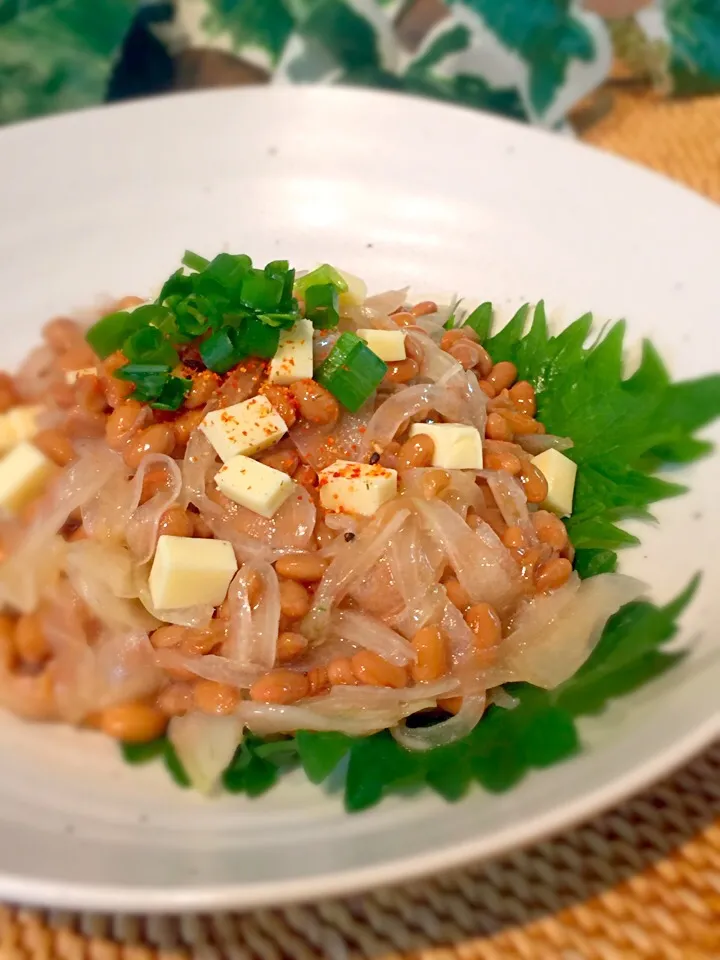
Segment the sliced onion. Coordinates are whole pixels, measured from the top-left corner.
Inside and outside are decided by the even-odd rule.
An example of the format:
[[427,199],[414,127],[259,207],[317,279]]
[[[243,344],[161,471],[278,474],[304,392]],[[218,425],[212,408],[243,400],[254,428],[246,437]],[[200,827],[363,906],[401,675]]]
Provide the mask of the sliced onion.
[[164,648],[155,650],[155,664],[164,670],[186,670],[198,677],[242,689],[248,689],[262,674],[263,670],[242,668],[226,657],[210,654],[202,656],[192,656],[184,654],[174,648]]
[[[422,701],[373,710],[365,710],[358,713],[349,710],[347,715],[324,715],[313,707],[301,705],[286,706],[245,701],[238,706],[236,713],[251,730],[259,735],[269,735],[283,733],[293,733],[299,730],[330,731],[343,732],[350,736],[361,736],[373,733],[393,726],[405,716],[428,705]],[[435,704],[431,699],[429,706]]]
[[459,362],[449,354],[441,349],[429,335],[416,328],[406,333],[415,348],[422,353],[422,361],[420,369],[420,375],[433,383],[439,382],[444,383],[448,377],[461,372],[463,368]]
[[503,709],[511,710],[518,706],[519,700],[508,693],[503,686],[497,686],[488,691],[488,705],[495,705]]
[[387,560],[392,579],[403,605],[402,609],[388,617],[387,621],[407,637],[412,637],[421,627],[437,618],[445,603],[444,592],[437,582],[436,572],[425,550],[418,525],[414,518],[410,518],[393,539],[387,551]]
[[401,704],[416,704],[420,700],[424,704],[453,694],[458,690],[459,682],[456,677],[448,676],[432,682],[418,683],[405,688],[397,689],[385,687],[365,685],[356,686],[340,685],[334,686],[329,694],[306,701],[307,705],[325,715],[353,713],[364,710],[383,709]]
[[529,602],[516,618],[514,630],[500,645],[499,659],[489,678],[492,686],[509,681],[521,680],[550,690],[573,676],[591,654],[601,635],[607,620],[623,606],[641,596],[645,590],[644,585],[635,579],[615,574],[602,574],[580,582],[576,575],[563,587],[548,595],[538,595]]
[[382,403],[376,410],[369,421],[361,445],[361,453],[365,455],[372,452],[376,446],[381,450],[390,443],[396,435],[412,418],[420,416],[430,410],[433,393],[432,385],[413,385],[394,394]]
[[[273,567],[267,563],[244,563],[229,587],[230,617],[227,641],[222,652],[239,668],[251,670],[255,669],[270,670],[275,663],[280,616],[280,597],[278,577]],[[262,594],[253,610],[249,601],[249,586],[258,576],[262,583]]]
[[[134,485],[136,489],[138,501],[128,521],[126,532],[126,540],[138,563],[146,563],[153,555],[157,539],[158,528],[160,520],[165,511],[177,501],[182,491],[182,476],[177,464],[171,457],[161,454],[150,454],[143,457],[135,476]],[[142,492],[142,487],[147,470],[159,467],[166,472],[166,488],[157,492],[145,504],[139,504]]]
[[406,640],[379,620],[366,614],[351,610],[335,610],[332,615],[330,626],[331,635],[347,640],[365,649],[372,651],[393,664],[404,665],[417,659],[416,652]]
[[125,630],[147,631],[157,626],[155,619],[136,601],[132,560],[128,551],[120,545],[106,544],[91,540],[81,540],[68,545],[66,560],[66,573],[78,596],[82,598],[101,623],[120,631]]
[[529,545],[535,544],[537,539],[527,506],[527,498],[521,484],[512,476],[504,470],[488,471],[486,475],[487,482],[503,518],[507,525],[519,527]]
[[392,737],[403,747],[412,751],[424,751],[452,743],[467,736],[479,723],[485,710],[486,698],[484,694],[464,696],[462,706],[457,714],[433,726],[412,728],[402,723],[391,730]]
[[487,602],[504,611],[518,594],[519,588],[517,572],[505,547],[486,525],[482,524],[475,530],[471,529],[458,514],[440,500],[426,501],[418,499],[412,501],[415,512],[432,538],[438,543],[461,584],[474,602]]
[[362,579],[377,562],[410,514],[409,510],[399,508],[397,501],[391,501],[382,507],[376,516],[354,540],[345,544],[330,564],[318,585],[312,607],[302,624],[302,632],[310,638],[319,639],[328,624],[331,612],[345,595],[352,581]]
[[229,764],[242,740],[243,720],[236,716],[216,716],[196,712],[171,719],[167,735],[175,749],[178,757],[190,780],[193,787],[203,794],[210,794],[218,784],[222,774]]

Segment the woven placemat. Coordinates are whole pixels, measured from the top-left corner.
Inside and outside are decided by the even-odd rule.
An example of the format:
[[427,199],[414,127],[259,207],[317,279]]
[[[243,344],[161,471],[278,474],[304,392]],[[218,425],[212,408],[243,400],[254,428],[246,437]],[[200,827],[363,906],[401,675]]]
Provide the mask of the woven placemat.
[[[0,960],[311,960],[604,960],[720,960],[720,748],[719,744],[677,774],[607,814],[562,837],[475,867],[353,898],[276,910],[172,918],[65,914],[0,906]],[[629,86],[606,89],[573,118],[585,140],[666,173],[720,202],[720,97],[668,103]]]

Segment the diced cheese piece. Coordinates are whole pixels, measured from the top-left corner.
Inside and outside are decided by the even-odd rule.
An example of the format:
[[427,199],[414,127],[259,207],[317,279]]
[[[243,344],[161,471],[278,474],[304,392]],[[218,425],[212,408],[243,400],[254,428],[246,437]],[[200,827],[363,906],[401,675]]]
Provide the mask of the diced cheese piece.
[[18,406],[4,414],[0,415],[0,455],[10,450],[22,441],[31,439],[39,431],[38,418],[43,408],[39,406]]
[[264,395],[258,395],[250,399],[228,407],[208,413],[199,426],[225,464],[238,455],[250,456],[269,447],[278,441],[287,431],[287,425]]
[[270,364],[268,376],[268,381],[281,385],[288,385],[302,379],[311,379],[313,375],[313,323],[307,319],[300,319],[290,330],[281,330],[278,349]]
[[321,505],[327,512],[350,513],[373,516],[383,504],[397,495],[397,471],[379,466],[339,460],[319,472],[319,492]]
[[339,303],[341,307],[348,307],[361,305],[367,297],[367,288],[365,282],[360,278],[346,271],[338,269],[338,271],[347,284],[348,288],[347,291],[339,295]]
[[226,463],[215,476],[215,481],[219,490],[231,500],[264,517],[271,518],[279,508],[295,490],[296,485],[288,475],[246,456],[238,455]]
[[357,334],[380,359],[386,362],[394,362],[406,359],[405,335],[399,330],[395,331],[376,329],[364,329],[357,329]]
[[479,470],[483,468],[483,448],[481,434],[475,427],[461,424],[429,424],[420,423],[412,425],[409,436],[426,435],[432,439],[434,447],[432,466],[447,469],[472,469]]
[[68,385],[74,385],[80,377],[92,375],[97,375],[97,367],[88,367],[66,371],[65,376],[65,380]]
[[0,462],[0,506],[10,513],[17,513],[25,506],[41,493],[47,482],[56,469],[54,464],[38,449],[28,441],[21,441]]
[[204,604],[219,606],[225,599],[230,582],[237,569],[235,554],[230,542],[221,540],[171,536],[164,535],[159,537],[149,580],[149,587],[153,605],[160,610],[169,610]]
[[540,507],[555,513],[562,518],[572,514],[575,483],[577,472],[577,467],[576,463],[557,450],[551,448],[532,458],[532,462],[544,475],[548,485],[548,495]]

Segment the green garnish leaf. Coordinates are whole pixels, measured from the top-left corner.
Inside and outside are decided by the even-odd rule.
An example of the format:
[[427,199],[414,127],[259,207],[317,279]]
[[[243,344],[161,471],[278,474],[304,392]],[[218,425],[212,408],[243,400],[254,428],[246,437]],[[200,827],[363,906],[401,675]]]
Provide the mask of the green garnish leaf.
[[294,738],[296,743],[300,762],[308,779],[317,785],[327,779],[347,754],[355,741],[350,737],[338,732],[313,732],[299,731]]
[[387,371],[387,365],[377,357],[355,333],[343,332],[325,360],[315,372],[315,379],[331,393],[346,407],[353,412],[357,411],[367,400],[377,388]]
[[191,782],[178,756],[174,747],[170,741],[166,739],[162,756],[166,767],[171,777],[177,785],[183,788],[190,788]]
[[328,284],[332,285],[338,294],[347,292],[348,288],[347,283],[341,273],[331,265],[326,263],[309,272],[303,276],[295,280],[295,288],[296,295],[304,297],[309,287],[316,285],[323,285]]
[[712,375],[693,381],[673,383],[652,344],[645,343],[640,368],[629,378],[624,378],[623,363],[625,324],[613,324],[587,346],[593,317],[585,315],[554,337],[549,333],[542,302],[535,309],[532,323],[526,333],[529,308],[523,308],[503,330],[483,342],[495,362],[508,359],[517,365],[519,379],[527,379],[536,387],[539,417],[549,433],[573,438],[574,447],[566,453],[579,465],[574,511],[566,526],[578,551],[605,551],[579,557],[578,567],[583,576],[612,568],[612,555],[618,548],[638,541],[616,525],[622,518],[648,516],[653,502],[683,493],[684,487],[647,473],[671,462],[690,462],[708,451],[707,444],[693,438],[694,432],[720,416],[720,375]]
[[462,326],[467,326],[474,330],[481,340],[485,340],[489,334],[492,325],[493,309],[492,303],[488,302],[484,302],[474,309],[466,318]]
[[125,762],[131,765],[142,765],[162,756],[166,748],[166,737],[161,737],[149,742],[136,744],[137,743],[121,743],[120,747],[123,758]]

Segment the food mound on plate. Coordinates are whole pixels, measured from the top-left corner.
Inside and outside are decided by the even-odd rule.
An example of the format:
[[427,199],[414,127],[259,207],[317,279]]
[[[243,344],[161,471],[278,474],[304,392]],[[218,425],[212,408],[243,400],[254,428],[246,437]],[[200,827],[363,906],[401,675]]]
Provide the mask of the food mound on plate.
[[407,749],[422,750],[453,742],[475,728],[503,683],[522,680],[549,689],[569,678],[588,657],[608,617],[639,592],[636,582],[609,573],[581,581],[573,571],[574,549],[561,518],[571,515],[576,471],[570,438],[550,436],[536,416],[535,391],[510,362],[494,362],[477,336],[488,304],[469,312],[456,303],[409,302],[405,289],[368,297],[363,282],[326,264],[299,277],[285,260],[254,268],[249,256],[221,254],[211,261],[190,252],[153,301],[127,297],[88,328],[72,318],[53,319],[18,373],[0,381],[0,475],[1,539],[0,704],[24,718],[98,728],[121,742],[139,744],[167,735],[191,773],[212,753],[215,779],[245,734],[281,737],[299,730],[341,732],[356,737],[387,729]]

